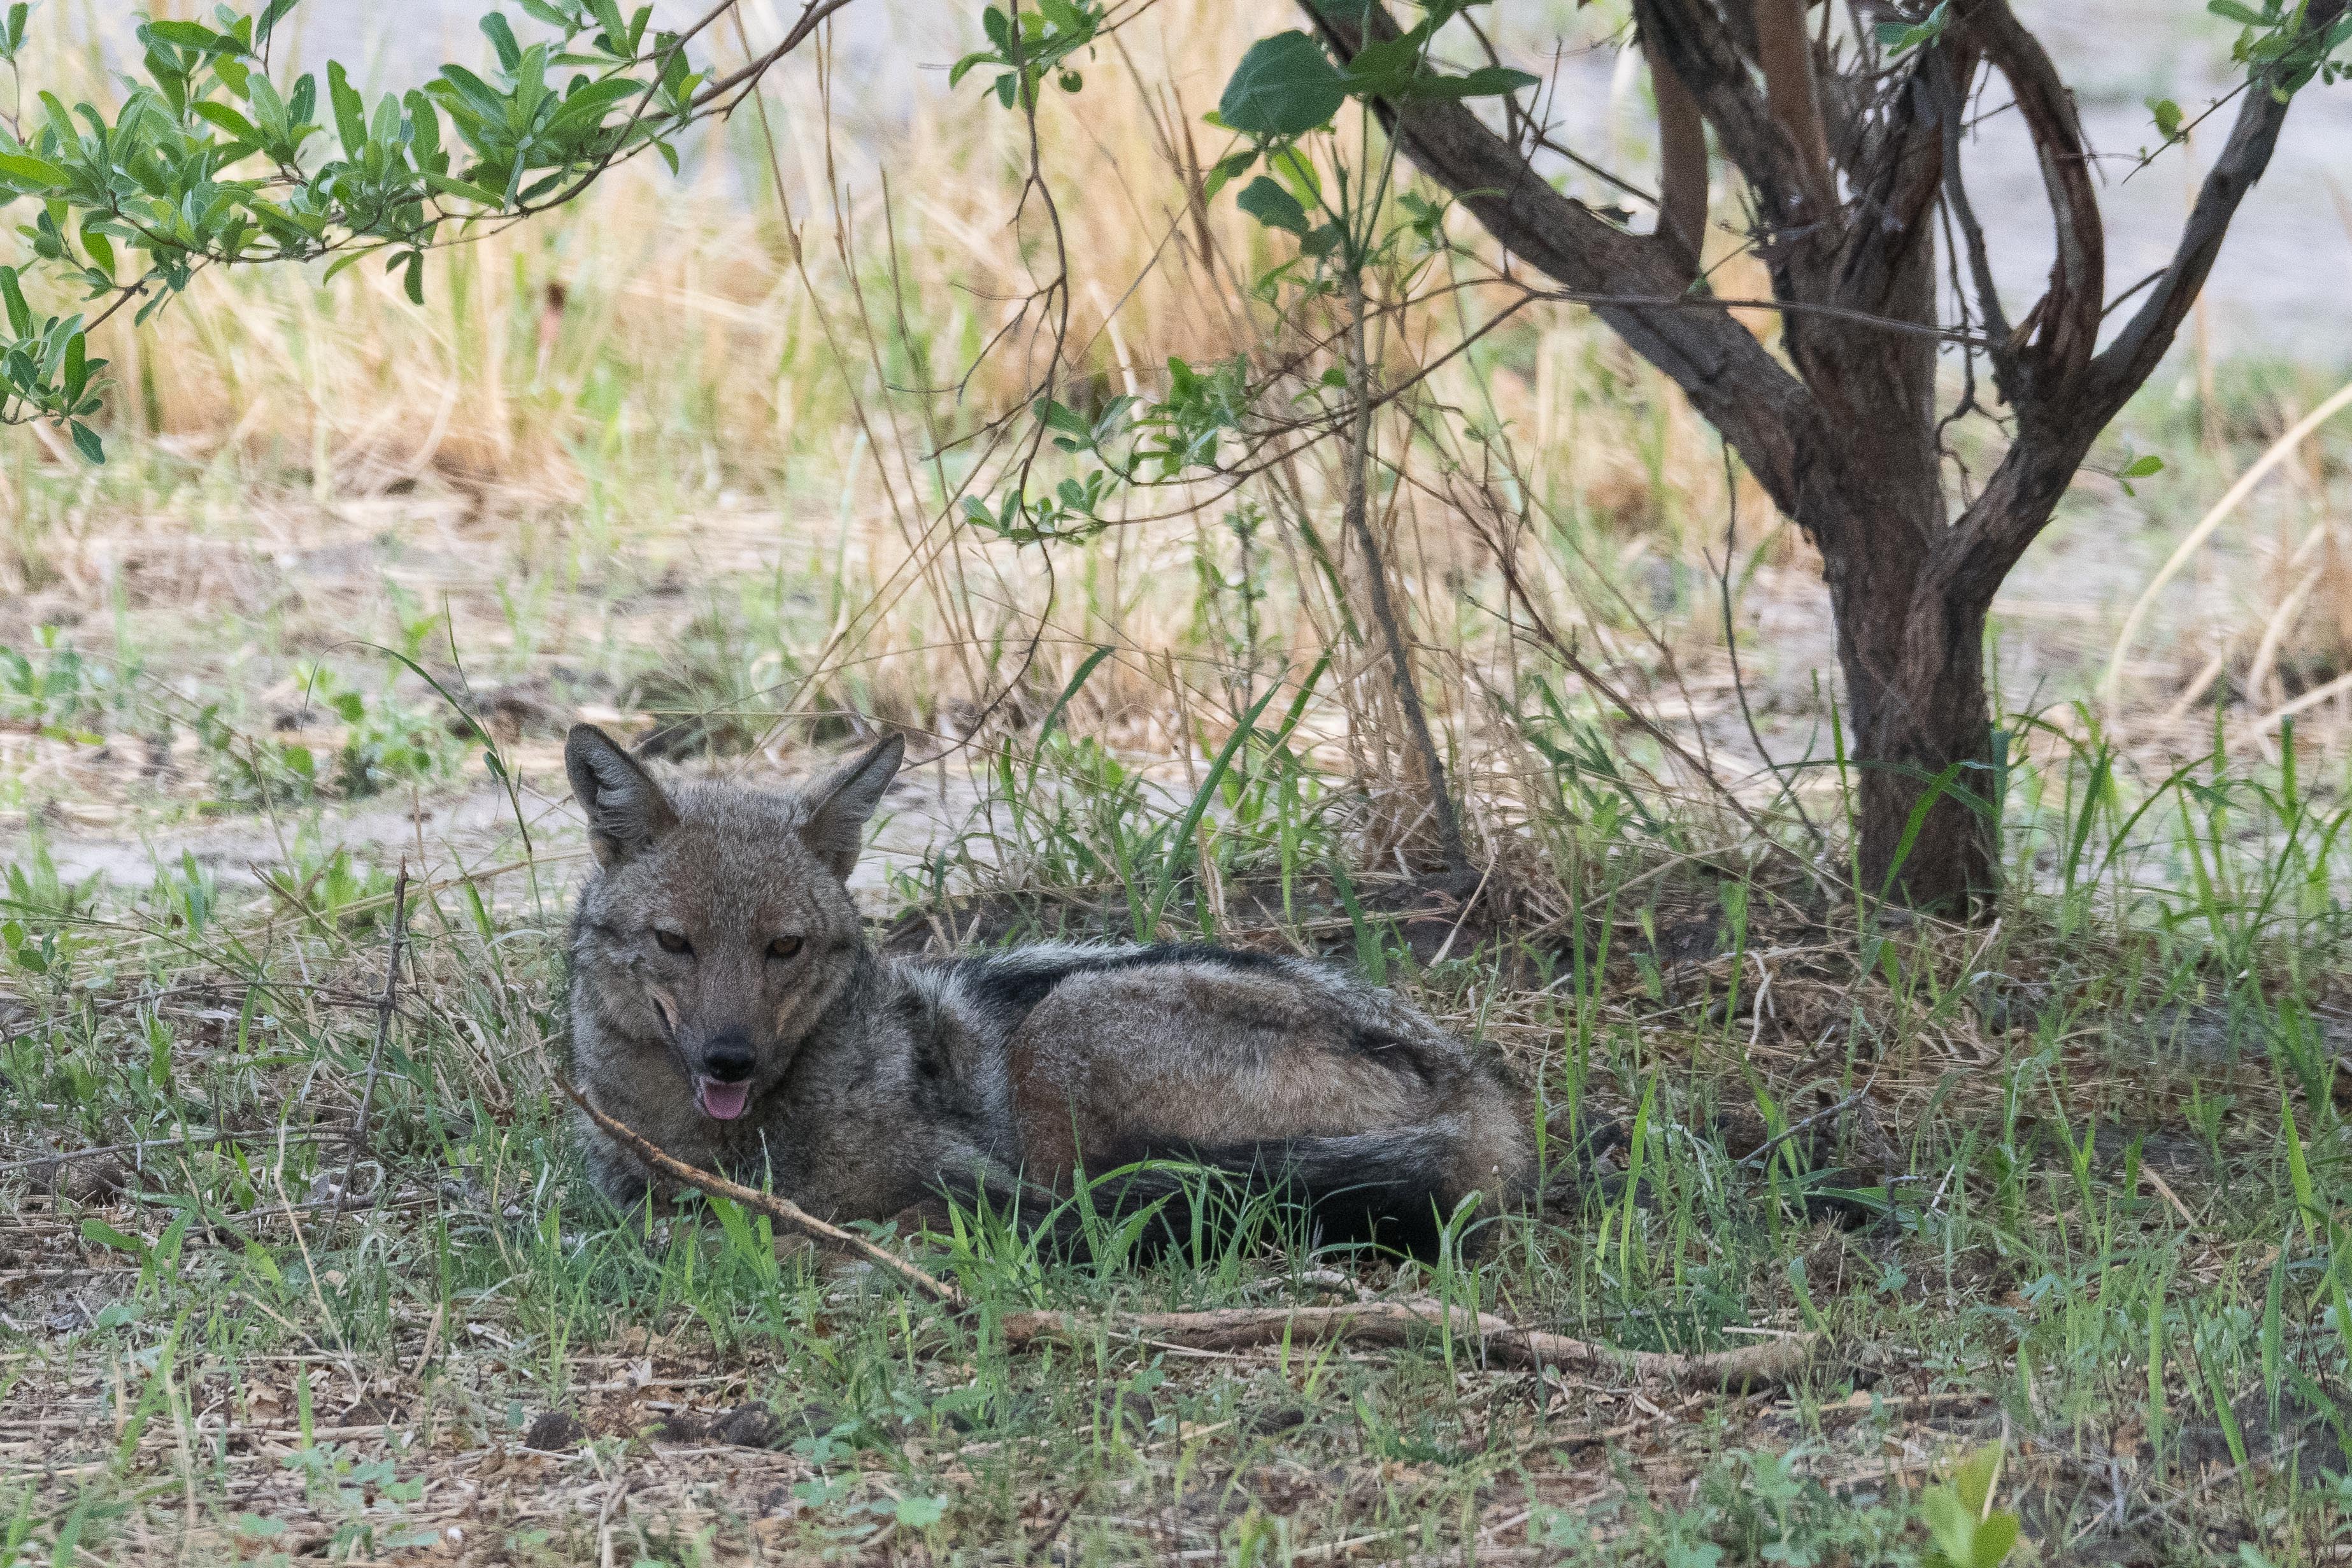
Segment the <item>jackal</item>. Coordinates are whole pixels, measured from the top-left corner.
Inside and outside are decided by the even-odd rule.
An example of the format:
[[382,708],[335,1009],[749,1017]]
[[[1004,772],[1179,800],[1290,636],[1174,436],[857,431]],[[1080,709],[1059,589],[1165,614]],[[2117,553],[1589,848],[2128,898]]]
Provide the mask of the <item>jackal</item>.
[[[1498,1062],[1469,1048],[1396,996],[1307,960],[1208,946],[1044,944],[940,959],[889,959],[873,950],[846,888],[866,824],[900,763],[904,743],[890,737],[800,791],[774,792],[707,781],[661,784],[600,729],[572,730],[565,762],[599,868],[581,893],[570,936],[572,1043],[576,1079],[592,1102],[681,1160],[772,1189],[834,1221],[938,1215],[949,1197],[1022,1200],[1034,1219],[1082,1174],[1124,1207],[1197,1191],[1164,1162],[1221,1169],[1307,1207],[1318,1232],[1427,1252],[1444,1218],[1475,1191],[1486,1214],[1528,1197],[1534,1170],[1525,1100]],[[593,1176],[615,1201],[635,1202],[654,1186],[646,1167],[582,1119]]]

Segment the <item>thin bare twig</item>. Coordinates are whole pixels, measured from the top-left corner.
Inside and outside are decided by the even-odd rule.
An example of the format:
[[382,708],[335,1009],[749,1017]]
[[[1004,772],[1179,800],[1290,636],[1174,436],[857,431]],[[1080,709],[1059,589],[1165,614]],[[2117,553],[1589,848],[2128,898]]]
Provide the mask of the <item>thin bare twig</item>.
[[60,1171],[67,1165],[121,1154],[142,1156],[147,1153],[219,1143],[283,1138],[290,1142],[310,1142],[348,1136],[350,1129],[328,1127],[298,1133],[275,1130],[241,1134],[223,1129],[167,1138],[84,1148],[48,1153],[0,1164],[0,1178],[22,1172],[54,1168]]
[[1412,747],[1422,771],[1438,835],[1440,851],[1449,873],[1462,877],[1472,869],[1457,809],[1413,676],[1409,650],[1390,590],[1386,559],[1369,523],[1368,490],[1372,408],[1365,326],[1365,302],[1360,275],[1351,271],[1347,280],[1349,312],[1347,356],[1353,399],[1348,446],[1344,522],[1363,555],[1370,607],[1383,640],[1391,679]]

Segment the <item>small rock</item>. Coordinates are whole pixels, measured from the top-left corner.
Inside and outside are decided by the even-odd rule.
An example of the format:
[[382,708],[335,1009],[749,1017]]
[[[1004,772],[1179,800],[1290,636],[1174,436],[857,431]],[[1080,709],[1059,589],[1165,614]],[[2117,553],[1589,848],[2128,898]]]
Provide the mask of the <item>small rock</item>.
[[1250,1407],[1240,1417],[1241,1429],[1252,1436],[1269,1436],[1296,1429],[1308,1422],[1309,1414],[1303,1406],[1294,1404],[1271,1404]]
[[680,1411],[672,1414],[664,1419],[656,1428],[656,1436],[664,1441],[688,1443],[701,1441],[710,1436],[710,1421],[688,1412]]
[[731,1446],[764,1449],[780,1447],[786,1436],[784,1426],[765,1403],[750,1402],[724,1414],[712,1422],[709,1429],[710,1436]]
[[567,1451],[580,1445],[587,1436],[585,1429],[576,1417],[565,1411],[551,1410],[541,1414],[531,1422],[524,1436],[524,1445],[530,1449],[551,1452]]
[[1140,1390],[1129,1388],[1115,1391],[1104,1391],[1098,1405],[1101,1423],[1106,1428],[1120,1425],[1128,1434],[1138,1436],[1148,1434],[1158,1413],[1153,1401]]

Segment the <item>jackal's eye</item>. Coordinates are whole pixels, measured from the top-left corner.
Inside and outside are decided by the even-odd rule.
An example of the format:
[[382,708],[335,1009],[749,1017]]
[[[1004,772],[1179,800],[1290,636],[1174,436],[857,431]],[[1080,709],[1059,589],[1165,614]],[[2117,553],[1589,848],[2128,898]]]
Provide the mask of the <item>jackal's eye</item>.
[[797,955],[803,946],[803,939],[794,936],[781,936],[774,939],[768,944],[767,952],[769,957],[779,960],[788,960]]
[[670,930],[656,928],[654,933],[657,944],[663,951],[673,954],[690,955],[693,951],[692,944],[683,933]]

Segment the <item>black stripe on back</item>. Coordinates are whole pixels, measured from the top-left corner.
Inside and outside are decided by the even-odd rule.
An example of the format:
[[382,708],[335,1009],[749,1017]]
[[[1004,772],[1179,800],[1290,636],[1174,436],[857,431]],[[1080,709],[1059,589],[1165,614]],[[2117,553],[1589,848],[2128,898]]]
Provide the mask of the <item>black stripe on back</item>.
[[966,999],[988,1013],[1000,1028],[1012,1029],[1060,984],[1074,975],[1129,971],[1181,964],[1203,964],[1240,973],[1268,973],[1282,972],[1286,961],[1273,954],[1201,944],[1161,942],[1136,948],[1109,948],[1073,955],[1065,963],[1046,964],[1024,957],[1022,949],[959,962],[953,969]]

